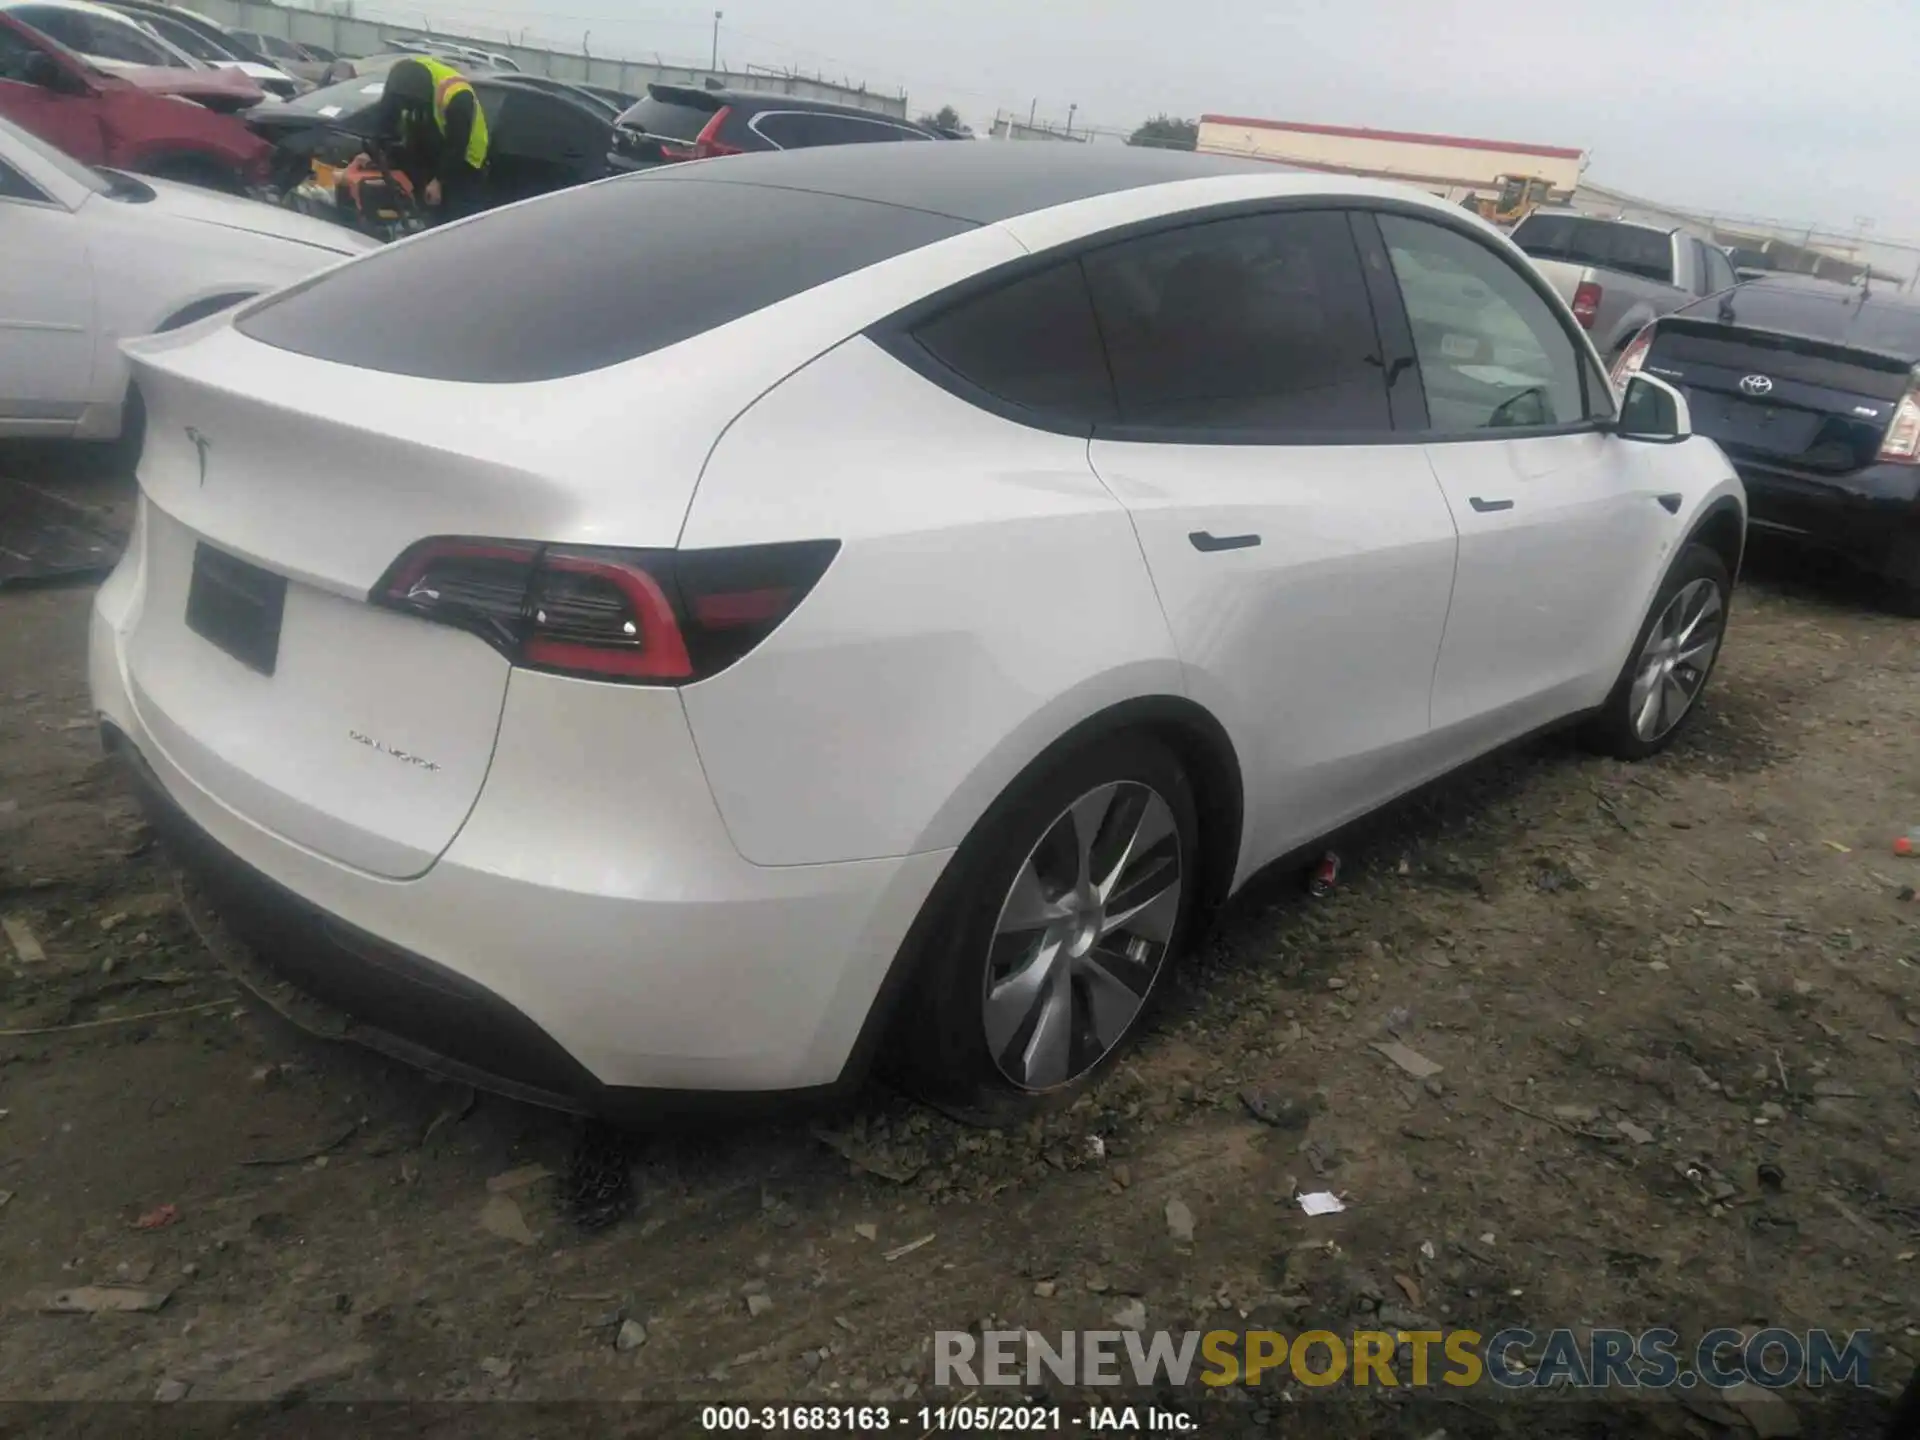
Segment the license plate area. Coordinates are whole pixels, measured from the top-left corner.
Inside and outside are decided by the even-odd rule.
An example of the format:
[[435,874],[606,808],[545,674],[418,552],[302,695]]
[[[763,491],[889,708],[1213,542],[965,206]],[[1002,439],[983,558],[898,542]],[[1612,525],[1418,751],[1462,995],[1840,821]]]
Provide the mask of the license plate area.
[[1813,442],[1820,425],[1820,417],[1802,410],[1733,399],[1710,392],[1691,391],[1688,398],[1694,431],[1713,439],[1779,455],[1798,455]]
[[186,626],[250,669],[270,677],[275,671],[286,596],[286,579],[204,544],[196,544],[186,607]]

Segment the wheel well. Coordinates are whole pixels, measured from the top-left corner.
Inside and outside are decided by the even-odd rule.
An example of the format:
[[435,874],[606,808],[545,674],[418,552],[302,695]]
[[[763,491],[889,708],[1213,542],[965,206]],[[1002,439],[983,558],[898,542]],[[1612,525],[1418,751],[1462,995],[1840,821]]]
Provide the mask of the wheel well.
[[[1180,762],[1194,788],[1196,812],[1200,823],[1200,924],[1202,928],[1227,899],[1238,863],[1244,817],[1244,781],[1231,739],[1219,721],[1201,706],[1179,696],[1154,696],[1122,702],[1080,722],[1044,751],[1022,776],[1057,763],[1068,754],[1091,743],[1128,730],[1147,734],[1168,748]],[[1018,780],[1008,793],[1021,787]]]
[[1742,513],[1736,501],[1727,498],[1718,502],[1698,524],[1689,538],[1689,543],[1703,544],[1716,551],[1725,563],[1730,577],[1738,577],[1745,536],[1745,526]]
[[1127,731],[1149,735],[1172,751],[1191,780],[1200,828],[1200,884],[1195,933],[1204,932],[1227,899],[1237,866],[1244,812],[1243,782],[1236,752],[1224,727],[1206,709],[1183,697],[1160,695],[1120,702],[1077,723],[1033,759],[975,821],[954,860],[949,863],[900,946],[836,1083],[848,1087],[864,1075],[894,1028],[923,957],[945,915],[955,887],[964,883],[971,844],[1039,773],[1058,764],[1083,747]]
[[182,328],[251,298],[252,292],[234,292],[215,295],[193,302],[165,320],[157,327],[155,333],[164,333]]

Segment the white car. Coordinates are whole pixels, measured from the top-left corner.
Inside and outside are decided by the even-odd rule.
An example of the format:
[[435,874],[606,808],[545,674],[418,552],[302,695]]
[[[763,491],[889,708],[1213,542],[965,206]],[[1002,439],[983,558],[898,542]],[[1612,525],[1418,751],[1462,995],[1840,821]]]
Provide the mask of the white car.
[[104,7],[167,43],[171,48],[206,66],[237,71],[253,81],[272,98],[284,101],[309,88],[283,69],[236,53],[241,43],[204,15],[170,5],[149,4],[144,0]]
[[0,0],[0,10],[66,46],[97,66],[114,74],[140,68],[202,68],[194,58],[144,25],[116,11],[82,0]]
[[[1197,923],[1256,871],[1495,746],[1578,717],[1616,754],[1645,756],[1671,741],[1712,671],[1746,524],[1742,486],[1669,387],[1636,376],[1619,404],[1574,317],[1504,237],[1457,209],[1393,185],[1129,147],[943,145],[828,148],[673,165],[514,206],[419,237],[194,331],[130,346],[151,410],[138,533],[91,620],[91,692],[108,738],[260,958],[444,1070],[573,1108],[647,1107],[661,1091],[800,1092],[850,1081],[877,1052],[956,1109],[1003,1116],[1095,1074],[1134,1031]],[[1398,274],[1445,278],[1437,302]]]
[[378,246],[369,237],[264,204],[182,184],[87,167],[2,118],[0,122],[0,295],[0,435],[112,440],[122,436],[129,451],[137,447],[140,424],[137,398],[129,425],[129,365],[119,346],[124,339],[186,325],[240,301],[304,278],[329,265]]

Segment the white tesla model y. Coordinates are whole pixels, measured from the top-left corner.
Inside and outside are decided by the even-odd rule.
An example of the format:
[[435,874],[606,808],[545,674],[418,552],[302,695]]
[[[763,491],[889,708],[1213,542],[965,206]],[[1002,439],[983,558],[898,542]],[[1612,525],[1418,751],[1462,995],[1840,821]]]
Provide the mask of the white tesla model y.
[[401,244],[188,330],[131,345],[150,416],[136,537],[96,604],[90,674],[100,721],[225,912],[271,966],[442,1068],[557,1104],[610,1110],[675,1091],[800,1092],[845,1082],[886,1053],[954,1106],[1001,1114],[1088,1079],[1133,1033],[1199,920],[1258,868],[1501,743],[1574,717],[1617,754],[1644,756],[1671,741],[1711,674],[1745,531],[1744,492],[1718,448],[1688,434],[1684,399],[1644,374],[1617,401],[1582,330],[1517,249],[1458,208],[1388,185],[1120,147],[982,145],[856,146],[672,166],[517,206]]

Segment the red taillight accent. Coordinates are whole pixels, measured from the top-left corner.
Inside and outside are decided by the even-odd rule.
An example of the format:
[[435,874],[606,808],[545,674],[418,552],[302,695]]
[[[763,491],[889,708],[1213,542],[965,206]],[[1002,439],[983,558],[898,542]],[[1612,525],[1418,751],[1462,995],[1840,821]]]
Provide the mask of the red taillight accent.
[[1886,431],[1877,458],[1881,462],[1911,465],[1920,464],[1920,381],[1915,381],[1900,400]]
[[750,651],[785,620],[823,574],[838,548],[837,541],[813,541],[701,551],[622,550],[464,537],[436,537],[416,543],[397,559],[369,597],[372,603],[473,632],[519,666],[580,677],[638,683],[682,684],[717,673]]
[[1621,353],[1610,374],[1610,380],[1616,391],[1620,391],[1629,379],[1641,369],[1655,336],[1656,325],[1650,324],[1641,330],[1635,338]]
[[1602,287],[1595,282],[1587,281],[1577,285],[1572,301],[1572,311],[1578,323],[1585,329],[1591,329],[1597,316],[1602,297]]
[[698,596],[693,603],[695,619],[708,628],[723,629],[764,622],[786,612],[794,602],[790,588],[768,588],[764,589]]
[[742,147],[718,139],[719,132],[731,114],[731,106],[722,106],[704,126],[695,140],[692,153],[693,158],[703,159],[744,153]]
[[394,592],[391,599],[411,599],[416,586],[429,579],[436,566],[464,561],[496,561],[506,565],[527,566],[538,553],[538,547],[521,544],[451,539],[417,546],[407,552],[383,581],[383,589]]
[[571,673],[636,679],[685,680],[693,673],[674,608],[655,578],[637,564],[555,550],[544,553],[537,569],[528,606],[530,628],[523,641],[521,657],[526,665]]

